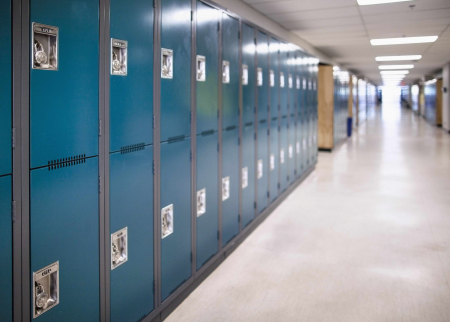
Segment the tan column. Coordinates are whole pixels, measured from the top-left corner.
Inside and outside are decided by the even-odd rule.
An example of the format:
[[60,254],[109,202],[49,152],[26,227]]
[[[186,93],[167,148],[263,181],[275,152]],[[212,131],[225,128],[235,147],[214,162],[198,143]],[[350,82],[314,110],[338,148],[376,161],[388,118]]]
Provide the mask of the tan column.
[[443,81],[442,79],[438,79],[436,83],[436,125],[441,126],[442,126],[443,122],[443,108],[442,110],[443,104],[443,92],[442,94]]
[[334,108],[334,101],[333,97],[334,89],[333,70],[333,66],[323,65],[319,66],[318,81],[319,86],[318,87],[318,149],[333,149],[333,130]]

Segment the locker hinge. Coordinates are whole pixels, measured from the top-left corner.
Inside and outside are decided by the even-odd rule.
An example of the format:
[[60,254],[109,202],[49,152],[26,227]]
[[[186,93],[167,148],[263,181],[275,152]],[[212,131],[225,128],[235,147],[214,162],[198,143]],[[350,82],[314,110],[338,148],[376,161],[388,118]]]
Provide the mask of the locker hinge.
[[15,128],[12,128],[12,131],[11,136],[12,134],[11,141],[13,142],[11,142],[13,150],[15,147]]
[[219,241],[220,237],[220,231],[217,231],[217,238]]
[[255,201],[254,203],[254,209],[258,208],[257,207],[257,205]]
[[153,161],[152,167],[153,175],[155,175],[155,161]]
[[11,217],[13,224],[16,220],[16,202],[14,201],[12,201],[11,209],[11,213],[12,219]]
[[240,225],[241,221],[241,216],[239,213],[238,218],[238,222]]
[[191,21],[193,21],[193,11],[191,11]]
[[152,122],[153,124],[153,130],[155,127],[155,115],[153,114]]
[[99,178],[99,193],[102,193],[102,179],[100,175]]
[[101,120],[99,120],[99,127],[98,132],[99,130],[98,135],[101,136],[102,134],[102,127]]
[[192,264],[193,261],[193,252],[191,251],[190,256],[190,260]]
[[278,189],[280,189],[280,183],[278,183],[277,187],[278,185]]
[[278,110],[281,110],[281,106],[282,105],[278,104]]

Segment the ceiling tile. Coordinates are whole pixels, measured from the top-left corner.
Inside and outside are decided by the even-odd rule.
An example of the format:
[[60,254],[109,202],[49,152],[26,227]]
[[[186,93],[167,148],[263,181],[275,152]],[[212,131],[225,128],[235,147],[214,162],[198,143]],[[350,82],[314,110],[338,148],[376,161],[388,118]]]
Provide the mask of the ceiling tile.
[[[387,12],[391,13],[404,12],[416,12],[424,10],[440,9],[445,8],[450,8],[450,1],[446,0],[417,0],[412,2],[404,2],[384,4],[376,5],[364,6],[360,6],[361,14],[366,15],[383,14]],[[409,8],[414,5],[413,9]]]
[[269,14],[268,16],[272,19],[279,22],[297,20],[307,21],[308,20],[315,20],[332,19],[344,17],[359,16],[359,13],[356,7],[345,7],[343,8],[339,8],[323,10],[305,11],[297,11],[289,10],[289,12],[283,13]]

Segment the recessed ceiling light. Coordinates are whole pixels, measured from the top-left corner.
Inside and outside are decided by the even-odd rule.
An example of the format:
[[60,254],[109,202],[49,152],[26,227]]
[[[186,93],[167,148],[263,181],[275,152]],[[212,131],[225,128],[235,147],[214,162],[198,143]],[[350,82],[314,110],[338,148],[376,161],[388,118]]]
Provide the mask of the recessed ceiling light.
[[379,56],[375,58],[377,62],[378,61],[394,61],[413,60],[419,60],[423,57],[420,55],[405,55],[401,56]]
[[386,70],[403,69],[410,69],[414,68],[414,65],[410,64],[412,65],[380,65],[379,68],[381,70]]
[[407,37],[393,38],[375,39],[371,39],[370,41],[372,46],[384,45],[388,45],[409,44],[424,43],[435,42],[438,38],[438,36],[425,36],[421,37]]
[[414,0],[357,0],[357,1],[360,6],[367,5],[381,4],[392,3],[399,2],[412,1]]
[[409,71],[405,70],[397,70],[393,71],[380,71],[380,74],[383,75],[405,75],[409,73]]

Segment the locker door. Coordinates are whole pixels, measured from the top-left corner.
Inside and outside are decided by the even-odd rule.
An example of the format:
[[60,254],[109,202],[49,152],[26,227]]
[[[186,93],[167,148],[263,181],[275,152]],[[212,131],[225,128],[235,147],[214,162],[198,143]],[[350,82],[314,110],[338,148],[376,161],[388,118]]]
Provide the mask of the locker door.
[[[303,171],[306,171],[308,169],[308,165],[307,161],[308,157],[307,141],[308,127],[307,113],[308,109],[308,85],[307,72],[307,68],[305,64],[303,64],[302,73],[302,85],[301,83],[302,91],[302,103],[303,101],[302,110],[302,159]],[[306,57],[302,60],[305,61]]]
[[269,113],[269,98],[268,94],[269,86],[268,54],[268,39],[267,35],[259,31],[258,30],[257,37],[257,61],[258,67],[257,71],[258,107],[258,120],[266,120],[268,123]]
[[152,146],[143,147],[136,149],[114,153],[110,155],[110,233],[112,234],[111,243],[113,243],[113,234],[127,227],[127,235],[125,239],[127,246],[126,262],[111,263],[111,321],[136,321],[143,316],[149,314],[153,309],[153,175],[152,170],[153,150]]
[[161,126],[161,142],[171,139],[177,139],[190,136],[190,124],[191,106],[190,102],[191,80],[191,0],[166,0],[161,2],[161,53],[156,53],[161,55],[161,116],[160,120]]
[[[39,1],[30,0],[30,23],[42,24],[51,26],[58,31],[57,43],[51,48],[57,48],[56,53],[47,52],[48,62],[52,61],[57,70],[41,70],[42,66],[38,64],[30,72],[30,159],[31,168],[46,166],[49,160],[57,160],[78,155],[93,156],[98,155],[98,72],[99,2],[94,0],[85,0],[82,6],[75,0],[64,1],[50,0]],[[36,46],[33,46],[33,53],[41,47],[37,44],[45,45],[44,41],[55,39],[39,32],[42,27],[36,25],[36,42]],[[52,58],[54,53],[57,60],[57,66]]]
[[271,37],[270,42],[270,51],[269,49],[270,57],[270,68],[269,75],[270,97],[270,117],[273,118],[275,117],[278,118],[279,110],[279,82],[280,80],[278,76],[279,74],[279,48],[280,46],[279,41]]
[[287,116],[289,112],[288,109],[289,98],[288,89],[288,44],[281,44],[280,47],[281,48],[280,53],[280,71],[278,76],[280,83],[280,108],[281,116]]
[[[31,272],[36,272],[54,263],[59,262],[59,304],[45,312],[38,318],[42,321],[65,321],[68,317],[75,321],[99,321],[99,262],[98,171],[98,157],[93,157],[32,170],[30,174],[30,228]],[[51,290],[44,286],[44,292],[51,294]]]
[[267,208],[268,202],[268,195],[269,191],[268,182],[268,164],[269,160],[268,141],[268,125],[266,120],[261,120],[258,124],[257,149],[257,165],[256,163],[258,188],[257,192],[258,196],[257,201],[258,214]]
[[153,133],[152,125],[153,109],[153,4],[146,0],[137,0],[124,2],[119,0],[112,0],[110,7],[110,38],[126,42],[127,48],[120,50],[111,39],[110,58],[114,62],[113,55],[126,55],[126,61],[120,62],[127,65],[126,74],[120,73],[112,69],[110,79],[110,152],[120,151],[121,148],[136,144],[149,144],[153,143],[152,137]]
[[197,46],[197,72],[201,74],[197,75],[197,133],[200,134],[205,132],[218,130],[218,70],[219,36],[218,31],[219,17],[219,11],[197,0],[197,32],[196,36]]
[[207,135],[201,135],[197,136],[197,225],[197,233],[196,237],[197,245],[197,260],[196,265],[197,269],[201,268],[209,259],[217,253],[218,249],[218,186],[218,132],[213,132]]
[[254,28],[250,27],[244,23],[242,25],[242,62],[243,80],[242,84],[243,96],[243,124],[253,124],[255,120],[255,51],[255,32]]
[[281,119],[280,136],[280,141],[281,143],[278,157],[280,165],[280,188],[282,193],[287,187],[289,181],[288,177],[289,175],[288,160],[288,149],[289,145],[288,140],[289,131],[288,126],[288,117],[284,115]]
[[279,126],[277,117],[272,117],[270,124],[270,147],[269,164],[268,169],[269,167],[270,179],[270,202],[272,202],[278,197],[279,183],[280,183],[279,178],[279,133],[278,128]]
[[[226,14],[222,14],[222,69],[223,73],[222,88],[222,125],[223,129],[239,125],[239,21]],[[227,67],[224,66],[228,63]]]
[[241,183],[242,187],[242,226],[243,228],[249,224],[255,217],[255,165],[255,142],[254,138],[255,132],[254,125],[251,123],[244,126],[242,137],[242,170],[242,179]]
[[232,238],[238,234],[239,230],[239,159],[238,130],[237,127],[229,130],[223,131],[222,138],[223,159],[222,164],[222,180],[221,184],[222,190],[222,239],[223,245],[226,245]]
[[0,245],[3,245],[0,249],[0,255],[2,259],[2,262],[0,266],[0,288],[2,291],[0,297],[0,321],[12,322],[12,238],[11,215],[11,202],[12,198],[11,189],[11,175],[0,176]]
[[161,144],[161,213],[156,215],[161,215],[161,268],[162,300],[164,300],[171,294],[190,277],[192,273],[191,266],[191,193],[190,189],[191,185],[190,152],[190,139],[166,142]]
[[291,115],[289,121],[289,143],[286,157],[287,155],[289,170],[288,175],[289,179],[289,183],[291,183],[295,180],[296,176],[295,155],[296,130],[295,117],[295,115]]
[[0,39],[3,39],[0,43],[0,52],[2,52],[2,61],[3,69],[0,75],[0,176],[11,173],[11,166],[12,162],[11,155],[12,152],[11,147],[11,118],[12,120],[11,111],[11,2],[8,0],[0,0]]

